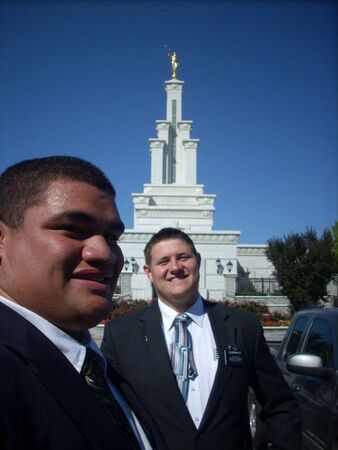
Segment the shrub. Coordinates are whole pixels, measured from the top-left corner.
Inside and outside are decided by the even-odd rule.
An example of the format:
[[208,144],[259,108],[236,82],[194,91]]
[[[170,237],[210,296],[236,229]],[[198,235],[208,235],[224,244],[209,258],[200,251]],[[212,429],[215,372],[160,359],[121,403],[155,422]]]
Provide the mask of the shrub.
[[[225,300],[218,302],[226,305],[231,308],[238,308],[243,309],[258,315],[260,318],[263,326],[288,326],[290,323],[290,316],[279,311],[270,312],[267,305],[265,303],[253,300],[233,301]],[[143,309],[152,304],[153,301],[139,300],[113,300],[113,309],[109,316],[102,322],[104,323],[123,315],[132,313],[132,312]],[[209,300],[215,302],[215,300]]]
[[277,311],[270,312],[268,306],[264,303],[259,301],[249,300],[240,301],[234,302],[226,300],[224,301],[220,302],[232,308],[240,308],[258,315],[260,319],[263,326],[288,326],[290,323],[290,315],[277,310]]
[[140,300],[114,300],[113,303],[113,307],[112,311],[109,315],[106,320],[102,322],[105,323],[120,316],[126,315],[138,310],[143,309],[148,306],[152,303],[152,301]]

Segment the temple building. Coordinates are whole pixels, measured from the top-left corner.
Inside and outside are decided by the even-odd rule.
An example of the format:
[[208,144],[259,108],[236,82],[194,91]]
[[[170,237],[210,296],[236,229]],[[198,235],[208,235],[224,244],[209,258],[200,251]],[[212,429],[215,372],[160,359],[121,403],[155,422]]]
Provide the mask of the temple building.
[[239,245],[241,232],[237,230],[215,230],[213,226],[216,195],[204,193],[204,184],[197,183],[197,152],[200,140],[191,137],[193,121],[182,119],[182,95],[185,82],[177,79],[175,61],[172,57],[172,78],[164,83],[166,94],[166,119],[156,121],[156,137],[149,139],[151,162],[151,182],[144,184],[142,193],[132,193],[134,207],[134,229],[127,229],[121,239],[120,245],[125,257],[125,264],[120,277],[120,292],[122,296],[148,300],[153,298],[154,292],[150,282],[143,272],[144,259],[143,250],[153,233],[164,227],[172,227],[179,228],[189,234],[202,258],[200,272],[200,293],[205,298],[219,300],[226,298],[233,299],[235,295],[257,290],[264,294],[272,293],[276,286],[273,276],[273,266],[264,255],[265,245]]

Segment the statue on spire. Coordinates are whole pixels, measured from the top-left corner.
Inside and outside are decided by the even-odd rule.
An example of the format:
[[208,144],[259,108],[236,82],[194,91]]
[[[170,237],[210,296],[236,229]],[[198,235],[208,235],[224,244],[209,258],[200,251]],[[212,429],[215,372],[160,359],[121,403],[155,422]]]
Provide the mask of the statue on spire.
[[172,79],[176,79],[176,72],[180,64],[179,61],[178,57],[175,51],[172,50],[165,45],[166,49],[167,47],[169,52],[168,55],[171,61],[172,73]]

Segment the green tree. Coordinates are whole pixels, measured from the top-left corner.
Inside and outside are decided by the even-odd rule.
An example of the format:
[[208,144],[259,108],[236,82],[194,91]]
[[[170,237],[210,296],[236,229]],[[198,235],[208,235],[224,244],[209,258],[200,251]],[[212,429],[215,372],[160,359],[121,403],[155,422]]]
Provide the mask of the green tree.
[[331,230],[332,231],[333,241],[333,251],[335,259],[335,270],[336,276],[338,273],[338,221],[336,221]]
[[294,311],[315,306],[327,295],[327,285],[334,276],[336,267],[334,252],[334,241],[332,232],[325,229],[320,239],[312,228],[308,228],[305,233],[297,233],[286,236],[282,239],[278,238],[274,238],[268,241],[268,246],[266,250],[267,258],[271,261],[275,268],[275,275],[284,295],[290,299],[291,306]]

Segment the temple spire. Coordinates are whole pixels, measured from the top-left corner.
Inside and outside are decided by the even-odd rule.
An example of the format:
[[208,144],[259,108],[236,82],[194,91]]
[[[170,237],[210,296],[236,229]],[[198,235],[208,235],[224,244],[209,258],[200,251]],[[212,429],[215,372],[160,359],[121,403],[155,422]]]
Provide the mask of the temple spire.
[[156,120],[156,137],[149,140],[151,159],[151,179],[149,184],[144,184],[144,193],[132,194],[134,205],[134,229],[138,231],[144,230],[148,232],[157,230],[165,226],[173,226],[186,230],[202,232],[209,232],[213,226],[214,203],[215,195],[203,194],[204,185],[197,184],[197,152],[199,140],[190,137],[193,121],[182,119],[182,97],[184,81],[177,79],[178,58],[176,53],[169,49],[172,67],[172,78],[164,82],[166,94],[166,117],[162,120]]

